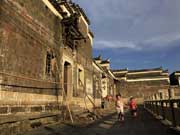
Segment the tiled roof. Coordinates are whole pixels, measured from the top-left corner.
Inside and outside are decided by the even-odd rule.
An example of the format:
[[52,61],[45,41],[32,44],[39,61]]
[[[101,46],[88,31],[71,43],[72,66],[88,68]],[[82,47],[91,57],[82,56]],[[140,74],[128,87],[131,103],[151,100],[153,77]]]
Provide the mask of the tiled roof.
[[136,70],[132,70],[128,71],[128,69],[112,70],[115,76],[115,77],[119,78],[123,78],[126,77],[128,81],[129,78],[130,80],[133,79],[133,80],[136,79],[134,80],[139,79],[156,79],[163,78],[167,78],[169,77],[168,70],[164,70],[160,67],[161,68],[146,69]]
[[167,75],[161,75],[151,76],[147,76],[143,75],[145,76],[127,76],[127,79],[151,79],[155,78],[153,79],[158,78],[167,78],[165,77],[169,78],[168,77]]
[[172,75],[169,76],[177,76],[175,75],[180,74],[180,71],[176,71],[170,74]]
[[89,29],[89,33],[94,39],[94,35],[93,32]]
[[162,70],[162,67],[159,68],[147,69],[134,70],[130,70],[128,71],[129,73],[138,72],[142,72],[155,71]]
[[[90,26],[90,21],[84,11],[79,5],[74,3],[70,0],[60,0],[62,1],[58,0],[57,1],[59,4],[64,4],[72,14],[73,12],[74,11],[70,8],[72,8],[76,11],[82,14],[85,19]],[[52,1],[56,1],[57,0],[50,0]]]
[[180,71],[176,71],[175,73],[180,73]]
[[99,65],[94,61],[96,60],[93,60],[94,64],[98,67],[103,71],[105,70]]
[[124,69],[112,70],[110,71],[115,72],[121,72],[128,71],[128,69],[126,68]]
[[84,11],[84,9],[83,9],[77,4],[73,3],[72,6],[82,14],[86,21],[87,21],[88,25],[90,25],[90,21]]
[[102,56],[100,54],[98,57],[92,58],[95,60],[102,60]]
[[105,60],[104,60],[100,63],[103,64],[109,64],[110,63],[109,59]]
[[122,74],[115,74],[115,77],[119,78],[126,77],[126,74],[124,73]]
[[167,70],[163,70],[163,73],[169,73],[169,71]]

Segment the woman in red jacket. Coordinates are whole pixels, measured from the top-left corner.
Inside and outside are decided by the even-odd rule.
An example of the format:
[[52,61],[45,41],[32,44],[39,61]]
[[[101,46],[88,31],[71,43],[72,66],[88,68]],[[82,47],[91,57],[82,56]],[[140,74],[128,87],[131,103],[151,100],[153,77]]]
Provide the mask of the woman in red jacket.
[[137,116],[137,104],[134,97],[133,96],[130,100],[130,101],[129,105],[132,116],[135,117]]

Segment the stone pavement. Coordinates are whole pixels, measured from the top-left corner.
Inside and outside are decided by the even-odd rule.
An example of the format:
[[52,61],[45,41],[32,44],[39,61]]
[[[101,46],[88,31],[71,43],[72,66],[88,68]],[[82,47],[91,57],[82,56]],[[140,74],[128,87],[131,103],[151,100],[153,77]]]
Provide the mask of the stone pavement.
[[130,115],[129,113],[126,113],[125,119],[125,123],[123,124],[117,121],[117,117],[115,113],[109,112],[109,115],[101,120],[89,125],[90,126],[85,127],[81,127],[77,126],[74,127],[62,124],[57,124],[48,126],[26,133],[26,135],[177,135],[177,133],[172,133],[169,129],[169,128],[162,125],[159,121],[155,119],[147,112],[143,109],[139,109],[139,114],[137,119],[133,119]]

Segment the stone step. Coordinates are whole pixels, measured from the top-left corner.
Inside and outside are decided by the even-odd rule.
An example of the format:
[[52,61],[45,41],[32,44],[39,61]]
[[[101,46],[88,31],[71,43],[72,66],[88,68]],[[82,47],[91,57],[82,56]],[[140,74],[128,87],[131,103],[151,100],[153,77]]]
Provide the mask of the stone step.
[[82,106],[76,105],[71,105],[70,108],[74,115],[77,115],[82,113],[86,111],[85,108],[80,107]]
[[9,115],[5,116],[1,116],[0,119],[0,135],[14,135],[22,133],[20,132],[25,132],[41,126],[46,125],[52,123],[54,123],[61,120],[62,119],[60,113],[60,112],[58,113],[40,113],[34,114],[36,113],[30,114],[32,113],[27,114]]

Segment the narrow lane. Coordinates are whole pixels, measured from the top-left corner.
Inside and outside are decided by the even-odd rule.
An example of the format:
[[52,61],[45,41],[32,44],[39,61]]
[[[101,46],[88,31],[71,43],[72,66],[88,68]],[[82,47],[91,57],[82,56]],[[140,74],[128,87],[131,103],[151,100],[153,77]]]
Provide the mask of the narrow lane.
[[[148,112],[143,109],[140,109],[139,114],[137,119],[133,119],[128,112],[126,115],[126,119],[124,124],[122,125],[119,124],[119,122],[116,122],[111,129],[108,130],[108,135],[120,135],[118,134],[127,135],[173,135],[176,133],[172,133],[169,129],[169,128],[164,126],[161,122],[152,117]],[[115,117],[113,117],[114,119],[115,121]]]
[[140,108],[138,117],[137,119],[133,119],[128,112],[127,114],[126,112],[125,120],[124,124],[121,123],[117,121],[117,117],[116,114],[111,114],[107,117],[87,127],[73,127],[65,125],[61,125],[57,124],[58,125],[53,125],[49,127],[38,129],[27,134],[28,135],[175,135],[175,133],[172,133],[168,128],[164,126],[157,120],[152,117],[148,112],[143,109],[141,109]]

